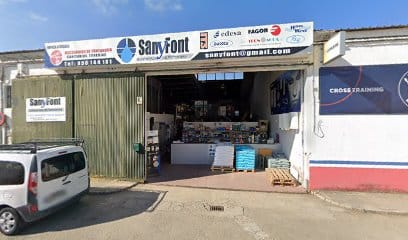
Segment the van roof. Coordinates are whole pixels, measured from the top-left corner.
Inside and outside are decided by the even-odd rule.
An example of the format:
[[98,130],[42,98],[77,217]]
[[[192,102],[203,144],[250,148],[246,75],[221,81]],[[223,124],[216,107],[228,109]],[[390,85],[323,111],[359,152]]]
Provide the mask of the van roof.
[[76,148],[81,146],[73,145],[63,145],[65,146],[57,145],[44,145],[38,146],[26,145],[17,144],[13,145],[0,145],[0,154],[5,153],[9,153],[28,154],[45,153],[49,152],[62,151],[71,149],[74,147]]
[[82,139],[70,138],[68,139],[35,139],[28,142],[21,143],[17,144],[4,145],[0,145],[0,153],[2,152],[25,153],[29,153],[33,154],[38,152],[55,151],[55,148],[61,148],[61,150],[75,146],[82,146],[84,142]]
[[55,145],[51,145],[49,146],[41,146],[38,150],[38,152],[45,153],[49,152],[62,151],[68,150],[74,148],[80,148],[80,146],[74,145],[67,145],[61,146]]

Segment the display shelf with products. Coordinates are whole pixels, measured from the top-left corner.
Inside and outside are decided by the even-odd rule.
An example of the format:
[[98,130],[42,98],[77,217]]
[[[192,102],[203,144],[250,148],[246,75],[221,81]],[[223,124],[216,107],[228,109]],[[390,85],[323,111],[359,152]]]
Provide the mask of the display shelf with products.
[[184,122],[183,125],[182,138],[182,142],[187,143],[209,143],[230,142],[236,144],[263,143],[266,143],[268,136],[267,131],[264,130],[264,128],[259,128],[259,122]]

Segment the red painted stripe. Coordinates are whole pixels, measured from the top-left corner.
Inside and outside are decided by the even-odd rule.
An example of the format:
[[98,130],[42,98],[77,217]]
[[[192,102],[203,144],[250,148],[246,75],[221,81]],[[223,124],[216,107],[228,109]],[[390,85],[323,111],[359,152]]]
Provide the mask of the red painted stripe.
[[367,168],[352,168],[330,167],[310,167],[310,190],[350,190],[367,191],[372,190],[389,191],[408,192],[408,169],[389,169]]

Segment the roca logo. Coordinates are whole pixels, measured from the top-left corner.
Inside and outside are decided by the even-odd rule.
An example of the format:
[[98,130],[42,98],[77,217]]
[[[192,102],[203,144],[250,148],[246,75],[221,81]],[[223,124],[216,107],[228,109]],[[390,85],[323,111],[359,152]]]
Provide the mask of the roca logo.
[[300,35],[294,35],[287,37],[286,42],[289,43],[294,43],[294,44],[303,42],[305,41],[305,37]]
[[210,44],[210,46],[214,48],[223,47],[228,47],[233,45],[233,42],[229,40],[220,40],[216,41],[212,41]]

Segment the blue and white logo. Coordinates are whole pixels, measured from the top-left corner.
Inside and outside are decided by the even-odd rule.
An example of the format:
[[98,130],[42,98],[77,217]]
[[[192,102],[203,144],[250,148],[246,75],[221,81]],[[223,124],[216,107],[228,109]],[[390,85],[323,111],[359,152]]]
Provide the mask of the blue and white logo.
[[404,105],[408,107],[408,71],[404,73],[399,82],[398,87],[398,93],[401,100]]
[[301,35],[294,35],[287,37],[286,40],[287,43],[291,43],[295,44],[304,42],[305,41],[305,37]]
[[124,38],[118,43],[117,48],[117,53],[121,60],[125,63],[130,63],[133,58],[136,52],[136,45],[134,41],[132,39],[128,38]]
[[286,28],[287,33],[288,32],[301,33],[307,33],[311,28],[310,26],[306,26],[302,24],[299,24],[295,25],[291,25],[290,27]]

